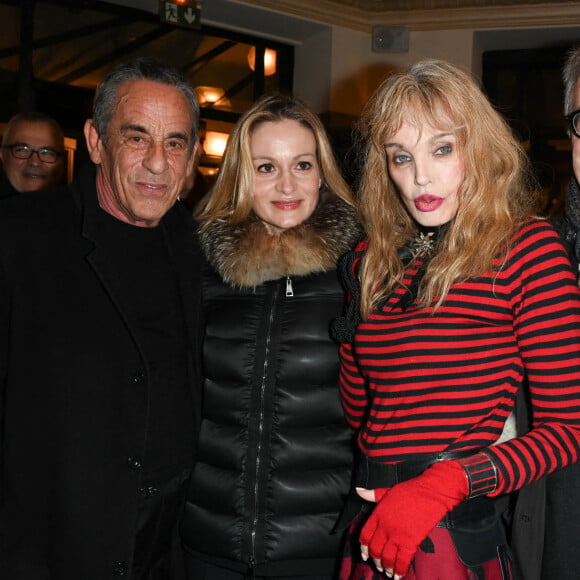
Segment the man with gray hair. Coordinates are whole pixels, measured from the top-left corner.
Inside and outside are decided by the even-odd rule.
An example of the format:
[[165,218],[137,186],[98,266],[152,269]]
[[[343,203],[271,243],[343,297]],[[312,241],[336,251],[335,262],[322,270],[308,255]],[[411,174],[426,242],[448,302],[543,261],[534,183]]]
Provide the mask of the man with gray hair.
[[0,182],[0,198],[9,197],[18,193],[25,192],[51,189],[60,184],[65,170],[65,158],[64,135],[59,123],[51,117],[41,112],[18,113],[8,121],[3,135],[0,150],[0,159],[2,163],[4,175]]
[[[579,576],[580,557],[578,552],[580,533],[580,464],[576,463],[562,470],[555,472],[546,478],[546,513],[542,567],[542,580],[577,580]],[[553,221],[567,247],[569,256],[577,277],[579,277],[580,249],[580,46],[569,52],[563,71],[564,93],[564,110],[568,133],[571,140],[573,175],[566,190],[564,211],[555,217]]]
[[172,554],[183,497],[195,450],[199,393],[197,371],[199,297],[198,266],[200,256],[191,215],[177,200],[193,170],[199,110],[193,89],[179,72],[155,59],[140,58],[113,68],[96,90],[93,117],[85,123],[85,136],[91,163],[79,173],[78,183],[49,192],[35,192],[3,200],[0,222],[0,562],[1,577],[12,580],[101,580],[115,576],[141,580],[168,580],[174,577]]

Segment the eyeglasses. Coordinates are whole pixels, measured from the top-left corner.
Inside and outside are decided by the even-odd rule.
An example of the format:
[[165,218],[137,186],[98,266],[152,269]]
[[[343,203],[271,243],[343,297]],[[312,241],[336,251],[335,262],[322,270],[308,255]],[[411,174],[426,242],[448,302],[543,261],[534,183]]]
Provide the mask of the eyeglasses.
[[44,147],[39,149],[35,149],[25,144],[14,144],[12,145],[5,145],[1,147],[10,150],[13,157],[25,160],[30,158],[35,153],[37,154],[40,160],[45,163],[51,164],[55,163],[62,154],[63,153],[48,147]]
[[565,118],[569,123],[572,130],[576,137],[580,138],[580,109],[570,113],[570,114],[565,116]]

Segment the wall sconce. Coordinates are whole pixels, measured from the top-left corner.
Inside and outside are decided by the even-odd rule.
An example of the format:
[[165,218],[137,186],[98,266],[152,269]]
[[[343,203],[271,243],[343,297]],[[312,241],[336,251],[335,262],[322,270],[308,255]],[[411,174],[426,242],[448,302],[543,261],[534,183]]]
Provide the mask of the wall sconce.
[[[266,48],[264,54],[264,76],[270,76],[276,73],[277,56],[277,52],[272,49]],[[256,47],[251,47],[248,53],[248,63],[251,70],[255,72],[256,56]]]
[[214,167],[199,166],[198,171],[203,175],[207,177],[215,177],[219,173],[219,169],[218,167]]
[[225,94],[223,89],[218,87],[204,86],[196,86],[195,90],[200,106],[207,105],[213,105],[223,99]]
[[229,136],[228,134],[214,131],[206,131],[203,143],[203,148],[206,155],[209,156],[222,158]]

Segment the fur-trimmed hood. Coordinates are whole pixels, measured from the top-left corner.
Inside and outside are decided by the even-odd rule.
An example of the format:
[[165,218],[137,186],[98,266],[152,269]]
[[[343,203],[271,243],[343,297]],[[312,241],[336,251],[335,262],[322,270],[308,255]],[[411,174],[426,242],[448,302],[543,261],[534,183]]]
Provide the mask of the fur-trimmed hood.
[[338,197],[326,195],[320,202],[310,218],[298,226],[284,231],[278,236],[270,235],[261,220],[252,213],[248,219],[239,224],[232,225],[217,221],[202,226],[200,230],[200,241],[207,259],[225,282],[238,287],[255,287],[269,280],[275,280],[285,276],[300,276],[336,268],[338,259],[360,239],[362,231],[355,209]]

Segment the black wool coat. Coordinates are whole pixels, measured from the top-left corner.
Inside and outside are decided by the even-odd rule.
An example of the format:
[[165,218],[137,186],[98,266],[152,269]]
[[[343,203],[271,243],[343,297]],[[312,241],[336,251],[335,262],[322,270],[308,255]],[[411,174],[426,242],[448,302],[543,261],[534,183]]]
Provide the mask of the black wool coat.
[[[580,575],[579,569],[578,539],[580,535],[580,461],[545,477],[545,518],[544,543],[542,557],[542,580],[576,580]],[[553,217],[551,221],[559,233],[566,248],[574,271],[578,279],[580,275],[579,268],[580,250],[580,217],[578,211],[580,204],[580,187],[576,179],[572,178],[568,185],[565,211]]]
[[[134,324],[114,292],[115,284],[109,267],[110,258],[99,243],[101,234],[93,221],[98,210],[93,169],[82,173],[78,184],[50,192],[31,193],[2,201],[0,214],[0,577],[12,580],[101,580],[130,575],[142,475],[140,459],[145,455],[149,408],[148,364],[133,332]],[[187,330],[188,370],[192,397],[182,403],[198,408],[196,349],[200,292],[197,284],[199,252],[190,215],[178,202],[160,222],[176,270]],[[195,418],[191,429],[192,461],[197,429]]]

